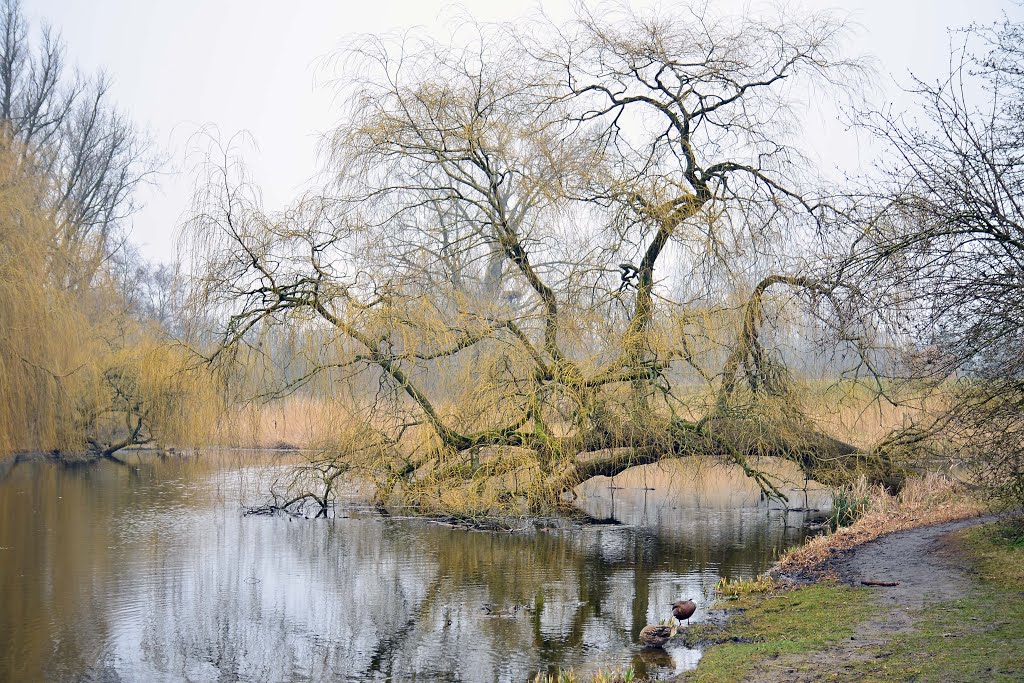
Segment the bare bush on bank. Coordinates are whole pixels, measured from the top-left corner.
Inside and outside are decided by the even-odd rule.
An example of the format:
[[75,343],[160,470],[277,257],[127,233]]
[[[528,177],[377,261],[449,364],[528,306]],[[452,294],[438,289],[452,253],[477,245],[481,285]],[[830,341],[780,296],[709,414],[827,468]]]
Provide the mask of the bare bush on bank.
[[863,210],[854,212],[848,256],[839,260],[836,277],[858,282],[870,294],[865,312],[906,341],[906,361],[895,368],[894,384],[931,388],[939,398],[934,409],[890,439],[891,444],[956,465],[1007,506],[1018,507],[1024,502],[1024,217],[1021,201],[1024,187],[1024,27],[1010,16],[992,26],[973,26],[955,34],[951,74],[934,82],[915,79],[910,88],[919,103],[912,116],[886,111],[865,114],[862,121],[886,146],[882,179],[871,183],[858,199]]

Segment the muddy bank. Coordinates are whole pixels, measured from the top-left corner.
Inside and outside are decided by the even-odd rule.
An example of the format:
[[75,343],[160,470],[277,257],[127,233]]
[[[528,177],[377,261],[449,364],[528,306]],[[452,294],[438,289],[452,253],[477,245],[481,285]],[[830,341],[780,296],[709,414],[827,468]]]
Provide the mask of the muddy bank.
[[908,608],[918,608],[930,600],[940,599],[945,595],[964,589],[972,583],[965,563],[959,558],[950,542],[949,533],[996,520],[996,516],[988,515],[895,533],[875,540],[845,553],[831,562],[831,568],[847,585],[870,585],[874,582],[896,583],[896,586],[883,586],[886,601]]

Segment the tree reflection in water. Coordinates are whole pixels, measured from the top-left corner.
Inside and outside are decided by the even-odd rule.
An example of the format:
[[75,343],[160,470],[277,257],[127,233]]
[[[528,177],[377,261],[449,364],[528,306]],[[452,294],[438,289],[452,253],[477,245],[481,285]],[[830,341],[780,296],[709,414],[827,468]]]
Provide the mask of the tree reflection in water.
[[67,469],[44,463],[18,464],[0,484],[0,674],[6,680],[350,680],[525,681],[538,670],[634,664],[640,672],[665,673],[693,665],[699,654],[679,648],[663,653],[641,652],[635,643],[640,628],[669,614],[668,604],[681,597],[694,597],[703,609],[719,576],[750,577],[765,569],[779,550],[800,539],[801,530],[785,524],[785,512],[767,510],[741,479],[725,471],[680,463],[620,475],[609,490],[607,480],[590,482],[583,493],[586,512],[598,518],[614,518],[622,524],[579,526],[515,533],[474,532],[414,519],[384,518],[354,506],[332,520],[292,520],[286,517],[242,517],[240,501],[250,499],[263,483],[245,461],[229,455],[192,460],[141,458],[129,468],[106,463],[91,468]]

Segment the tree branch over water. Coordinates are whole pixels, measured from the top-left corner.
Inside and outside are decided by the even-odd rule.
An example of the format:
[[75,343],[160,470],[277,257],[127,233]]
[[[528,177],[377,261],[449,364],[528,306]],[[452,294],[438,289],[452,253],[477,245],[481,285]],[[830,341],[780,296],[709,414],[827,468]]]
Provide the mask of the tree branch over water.
[[[652,16],[620,8],[600,19],[583,9],[573,22],[558,26],[540,18],[525,30],[465,21],[449,45],[412,32],[394,40],[367,36],[339,55],[338,99],[346,104],[341,123],[328,139],[330,181],[280,214],[266,213],[235,149],[213,140],[189,231],[200,278],[197,308],[226,322],[211,362],[239,361],[244,371],[283,333],[303,340],[294,375],[263,393],[347,391],[361,406],[358,419],[383,433],[409,422],[400,416],[411,406],[417,427],[403,427],[365,468],[387,482],[379,491],[442,507],[430,491],[556,507],[580,480],[669,457],[711,454],[743,468],[772,498],[784,496],[758,465],[757,455],[787,456],[816,476],[865,470],[878,480],[893,478],[892,464],[864,456],[843,464],[854,449],[824,436],[796,410],[765,411],[761,403],[790,404],[784,372],[772,372],[771,326],[788,304],[809,312],[811,299],[831,296],[834,288],[810,273],[807,258],[788,254],[786,244],[820,225],[822,205],[792,139],[798,124],[792,107],[795,83],[840,91],[864,78],[864,64],[838,56],[844,25],[831,14],[813,14],[785,22],[715,19],[710,9]],[[768,291],[784,283],[794,294],[785,302]],[[741,375],[751,389],[741,397],[736,388]]]

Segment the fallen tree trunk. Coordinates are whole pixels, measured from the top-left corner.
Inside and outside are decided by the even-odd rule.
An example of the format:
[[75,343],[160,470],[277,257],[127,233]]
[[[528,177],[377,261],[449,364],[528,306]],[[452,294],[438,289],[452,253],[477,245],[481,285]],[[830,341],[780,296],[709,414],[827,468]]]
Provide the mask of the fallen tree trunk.
[[675,457],[710,456],[740,467],[755,481],[767,496],[781,500],[787,498],[757,464],[760,457],[779,458],[795,462],[808,478],[833,486],[848,484],[863,474],[871,484],[880,484],[892,491],[900,489],[907,473],[882,453],[861,450],[847,443],[803,425],[772,425],[747,418],[722,417],[709,420],[700,425],[676,424],[671,431],[671,438],[665,442],[639,446],[623,446],[576,454],[570,466],[550,483],[550,495],[559,497],[590,478],[597,476],[614,476],[633,466],[650,464]]

